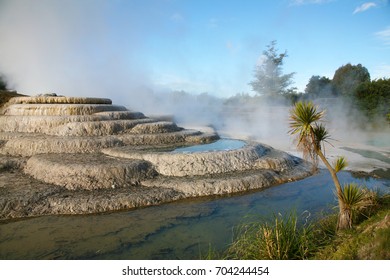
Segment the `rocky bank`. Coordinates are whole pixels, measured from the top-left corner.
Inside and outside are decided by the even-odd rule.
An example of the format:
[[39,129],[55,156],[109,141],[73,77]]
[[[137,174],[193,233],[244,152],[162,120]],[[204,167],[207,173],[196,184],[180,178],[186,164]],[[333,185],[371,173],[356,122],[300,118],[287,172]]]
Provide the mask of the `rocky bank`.
[[268,187],[288,181],[300,179],[310,175],[310,167],[300,159],[266,145],[254,142],[247,142],[242,148],[231,150],[180,153],[172,152],[177,147],[197,145],[216,141],[220,138],[215,132],[184,129],[165,118],[150,118],[139,112],[134,112],[122,106],[112,105],[111,100],[102,98],[65,97],[52,94],[47,96],[23,97],[13,97],[1,108],[0,123],[0,220],[54,214],[83,214],[122,210],[159,204],[186,198],[210,195],[221,195]]

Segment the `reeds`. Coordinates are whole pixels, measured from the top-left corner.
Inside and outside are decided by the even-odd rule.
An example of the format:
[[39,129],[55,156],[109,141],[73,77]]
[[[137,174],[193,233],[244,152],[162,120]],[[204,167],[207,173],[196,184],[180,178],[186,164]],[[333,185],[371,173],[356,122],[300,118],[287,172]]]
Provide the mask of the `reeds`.
[[303,225],[298,225],[298,217],[294,212],[285,216],[279,214],[274,216],[273,222],[257,222],[240,228],[238,237],[233,243],[228,250],[227,255],[228,259],[269,259],[273,260],[294,259],[307,259],[310,255],[313,249],[314,235],[313,226],[306,220]]

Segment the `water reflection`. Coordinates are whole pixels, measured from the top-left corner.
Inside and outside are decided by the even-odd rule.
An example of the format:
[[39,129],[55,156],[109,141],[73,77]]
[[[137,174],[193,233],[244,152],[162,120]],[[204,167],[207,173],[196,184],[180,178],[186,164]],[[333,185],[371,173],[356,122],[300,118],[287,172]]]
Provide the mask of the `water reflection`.
[[202,152],[219,151],[223,151],[239,149],[245,146],[246,142],[244,141],[232,139],[221,139],[209,144],[205,144],[189,146],[180,148],[173,150],[174,153],[185,153]]
[[[241,223],[270,217],[275,213],[282,213],[294,209],[299,213],[307,210],[314,214],[324,210],[329,210],[336,202],[333,194],[332,181],[327,172],[324,171],[317,175],[300,181],[285,184],[260,191],[226,197],[219,197],[194,199],[130,211],[97,215],[77,216],[49,216],[21,220],[0,224],[0,259],[199,259],[201,254],[207,251],[209,244],[218,249],[223,250],[231,241],[234,227]],[[341,184],[348,182],[364,183],[371,188],[375,187],[385,190],[389,189],[390,181],[370,178],[366,179],[355,178],[346,172],[339,172]]]

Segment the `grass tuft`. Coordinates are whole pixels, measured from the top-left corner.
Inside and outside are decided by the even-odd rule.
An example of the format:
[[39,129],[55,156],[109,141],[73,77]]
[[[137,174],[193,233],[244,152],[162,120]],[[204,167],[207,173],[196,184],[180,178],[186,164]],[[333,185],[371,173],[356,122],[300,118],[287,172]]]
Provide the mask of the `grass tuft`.
[[227,258],[232,259],[267,259],[274,260],[297,259],[306,259],[312,254],[314,235],[313,226],[305,220],[302,226],[298,226],[298,218],[295,213],[291,213],[284,216],[280,215],[275,215],[272,222],[258,222],[243,226],[239,229],[239,233],[237,238],[230,247],[227,252]]

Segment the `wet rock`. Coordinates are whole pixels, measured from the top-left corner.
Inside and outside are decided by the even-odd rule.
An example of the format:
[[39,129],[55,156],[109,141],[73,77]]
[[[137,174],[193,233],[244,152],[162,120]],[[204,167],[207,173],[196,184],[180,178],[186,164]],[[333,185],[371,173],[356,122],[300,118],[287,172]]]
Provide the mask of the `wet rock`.
[[[272,149],[268,147],[260,144],[247,144],[244,148],[228,151],[199,152],[195,153],[177,153],[155,152],[151,153],[145,152],[136,152],[123,148],[108,148],[101,151],[108,155],[124,158],[141,159],[152,162],[157,171],[161,174],[167,176],[185,176],[204,175],[220,173],[227,173],[237,171],[242,171],[254,169],[268,169],[272,168],[276,170],[284,169],[288,167],[288,160],[292,161],[286,153],[278,153],[274,152],[273,156],[267,155]],[[291,161],[290,165],[294,164]]]
[[20,134],[22,133],[12,134],[0,133],[0,139],[8,139],[0,149],[0,153],[4,155],[21,156],[30,156],[38,154],[53,153],[57,154],[66,153],[97,153],[104,148],[118,146],[122,146],[123,142],[115,136],[97,137],[63,137],[42,135]]
[[175,123],[171,122],[163,121],[158,121],[160,122],[146,123],[141,123],[137,125],[130,131],[131,133],[140,134],[150,134],[165,133],[174,132],[182,130],[182,128],[179,128]]
[[67,190],[66,188],[42,182],[20,172],[0,172],[0,220],[16,218],[58,214],[87,214],[128,209],[145,206],[155,205],[184,198],[183,194],[172,189],[148,188],[144,188],[137,186],[116,189],[84,190]]
[[80,97],[76,97],[54,96],[50,96],[40,95],[42,96],[37,96],[29,97],[31,96],[16,97],[9,100],[8,104],[112,104],[112,100],[105,98],[96,98]]
[[171,177],[173,176],[160,176],[152,180],[146,180],[142,182],[143,186],[166,188],[173,189],[181,192],[187,197],[194,197],[214,195],[220,195],[229,194],[264,188],[283,183],[302,179],[310,175],[311,173],[309,166],[296,166],[295,168],[281,172],[277,172],[273,170],[253,170],[242,172],[227,173],[205,176]]
[[157,174],[150,163],[142,160],[129,160],[112,158],[101,154],[64,154],[60,156],[51,154],[42,154],[31,157],[27,162],[24,172],[39,180],[49,183],[64,187],[67,189],[84,189],[88,190],[97,189],[121,188],[136,185],[142,180],[153,178]]
[[299,179],[310,175],[310,168],[301,161],[283,152],[259,143],[248,143],[242,148],[226,151],[200,152],[183,154],[170,152],[176,147],[212,142],[220,138],[211,127],[206,131],[185,129],[177,126],[170,118],[149,118],[141,113],[130,111],[122,106],[114,106],[110,99],[50,96],[21,97],[11,98],[1,111],[5,114],[0,116],[0,219],[56,214],[82,214],[121,210],[159,204],[180,199],[200,196],[229,194],[267,187],[284,182]]
[[117,110],[118,111],[126,111],[126,107],[121,106],[110,105],[102,104],[45,104],[12,104],[3,109],[4,115],[15,116],[21,115],[34,116],[40,116],[45,115],[52,116],[61,115],[59,116],[70,115],[89,115],[100,112]]

